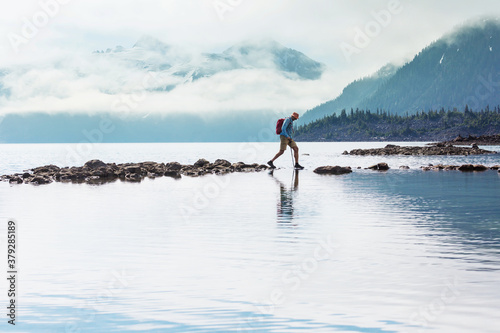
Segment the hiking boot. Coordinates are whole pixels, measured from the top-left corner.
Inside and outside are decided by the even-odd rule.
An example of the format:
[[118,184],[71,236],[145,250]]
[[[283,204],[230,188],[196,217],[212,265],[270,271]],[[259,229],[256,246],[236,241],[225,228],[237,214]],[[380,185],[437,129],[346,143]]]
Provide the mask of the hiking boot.
[[268,161],[267,163],[270,167],[271,169],[275,169],[276,168],[272,161]]
[[294,167],[296,169],[300,170],[304,169],[304,167],[297,163],[296,163]]

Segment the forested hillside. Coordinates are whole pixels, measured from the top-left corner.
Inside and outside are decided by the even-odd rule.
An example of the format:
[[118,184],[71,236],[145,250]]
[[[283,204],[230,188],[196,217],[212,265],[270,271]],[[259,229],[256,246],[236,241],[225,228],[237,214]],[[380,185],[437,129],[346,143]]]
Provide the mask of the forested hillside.
[[[414,113],[420,110],[461,109],[468,105],[471,110],[478,111],[486,107],[500,104],[500,22],[497,18],[474,23],[447,35],[431,44],[415,56],[413,60],[400,68],[396,72],[376,80],[370,78],[355,81],[348,86],[339,97],[314,108],[305,113],[300,123],[304,124],[334,113],[338,114],[344,109],[356,108],[370,110],[382,109],[387,110],[394,114]],[[369,89],[363,89],[368,85]]]
[[298,128],[295,136],[298,141],[444,141],[453,139],[459,135],[466,137],[470,135],[478,136],[483,135],[491,135],[500,133],[500,105],[493,109],[487,108],[479,112],[471,112],[468,107],[462,112],[455,109],[446,111],[442,109],[438,111],[418,112],[412,115],[403,115],[391,114],[385,111],[355,110],[342,110],[339,116],[335,114]]

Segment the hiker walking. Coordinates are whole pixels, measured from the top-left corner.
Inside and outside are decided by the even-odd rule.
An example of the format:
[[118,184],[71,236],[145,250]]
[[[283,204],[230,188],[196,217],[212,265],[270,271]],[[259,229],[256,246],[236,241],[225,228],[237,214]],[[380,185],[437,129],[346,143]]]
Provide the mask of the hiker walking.
[[294,131],[293,126],[293,122],[299,118],[299,114],[295,112],[289,117],[284,119],[280,133],[277,127],[277,134],[280,134],[280,151],[274,156],[275,157],[266,163],[273,169],[277,167],[272,163],[278,158],[285,152],[287,145],[291,147],[294,152],[295,162],[295,166],[294,164],[295,169],[305,169],[298,163],[299,155],[299,151],[298,147],[296,143],[292,137]]

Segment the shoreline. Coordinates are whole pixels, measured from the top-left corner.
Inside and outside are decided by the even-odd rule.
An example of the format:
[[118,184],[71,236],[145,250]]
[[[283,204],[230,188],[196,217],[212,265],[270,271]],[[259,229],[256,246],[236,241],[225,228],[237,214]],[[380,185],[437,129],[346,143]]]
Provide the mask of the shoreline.
[[477,144],[473,144],[472,147],[458,147],[451,144],[439,143],[422,146],[402,146],[390,144],[387,145],[383,148],[357,149],[352,150],[349,152],[344,150],[343,155],[353,155],[364,156],[368,155],[375,156],[389,156],[394,155],[417,156],[464,156],[475,155],[496,154],[496,152],[479,148]]
[[464,145],[481,145],[485,146],[490,145],[500,145],[500,134],[496,134],[498,135],[488,135],[474,136],[470,135],[467,137],[463,137],[459,135],[459,136],[454,139],[450,141],[444,141],[439,143],[443,144]]

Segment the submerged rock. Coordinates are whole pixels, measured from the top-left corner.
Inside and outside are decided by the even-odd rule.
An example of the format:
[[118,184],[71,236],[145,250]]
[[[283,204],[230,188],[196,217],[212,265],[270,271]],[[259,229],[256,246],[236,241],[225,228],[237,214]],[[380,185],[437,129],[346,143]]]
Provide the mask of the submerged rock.
[[437,165],[432,165],[420,168],[424,171],[439,171],[443,170],[445,171],[458,170],[464,172],[472,172],[476,171],[479,172],[486,171],[490,169],[493,169],[494,167],[489,168],[489,167],[483,165],[479,165],[465,164],[460,166],[456,165],[444,165],[441,164]]
[[449,165],[444,165],[441,164],[437,165],[430,165],[425,167],[421,167],[422,170],[425,171],[437,171],[446,170],[444,171],[456,170],[460,167],[459,166]]
[[321,174],[325,174],[340,175],[345,174],[352,173],[352,171],[351,167],[331,166],[323,166],[316,168],[313,173]]
[[478,165],[466,164],[468,165],[463,165],[459,167],[458,166],[458,170],[464,172],[468,172],[479,171],[479,172],[488,170],[489,169],[485,166],[483,165]]

